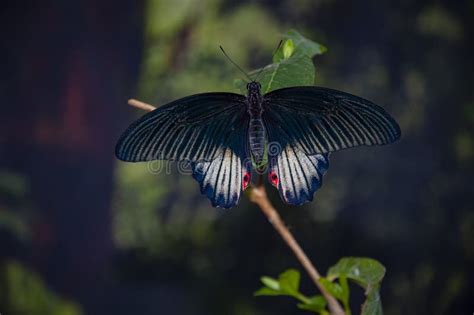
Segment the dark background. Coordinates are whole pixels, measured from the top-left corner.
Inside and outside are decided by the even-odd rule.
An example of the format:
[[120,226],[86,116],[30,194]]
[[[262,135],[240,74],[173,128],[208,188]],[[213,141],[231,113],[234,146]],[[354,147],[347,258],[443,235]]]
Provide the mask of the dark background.
[[[323,271],[344,256],[367,256],[380,260],[388,270],[381,288],[385,314],[471,314],[474,310],[474,214],[473,210],[474,122],[473,37],[474,1],[356,1],[331,0],[241,1],[205,0],[83,1],[1,2],[0,163],[0,314],[15,314],[301,314],[289,298],[253,298],[261,275],[275,275],[289,267],[302,269],[259,210],[245,198],[232,210],[213,209],[189,176],[179,176],[175,169],[169,174],[151,175],[144,164],[129,165],[116,160],[112,151],[120,133],[140,112],[125,105],[131,96],[157,105],[199,91],[234,91],[232,82],[239,75],[217,50],[220,43],[246,70],[269,63],[271,52],[283,33],[292,27],[330,49],[315,59],[317,84],[351,92],[379,103],[401,123],[403,139],[392,146],[354,149],[333,154],[325,182],[313,203],[300,207],[285,207],[271,187],[271,198],[314,263]],[[363,296],[362,290],[352,287],[354,313]],[[303,291],[310,295],[316,293],[307,276],[303,277]]]

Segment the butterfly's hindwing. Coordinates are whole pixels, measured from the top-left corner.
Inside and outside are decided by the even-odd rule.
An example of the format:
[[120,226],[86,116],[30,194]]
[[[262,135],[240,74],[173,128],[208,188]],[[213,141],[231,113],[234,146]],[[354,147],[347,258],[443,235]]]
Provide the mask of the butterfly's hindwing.
[[241,128],[243,117],[245,113],[245,96],[231,93],[204,93],[190,96],[174,101],[143,116],[132,124],[123,134],[116,145],[116,156],[123,161],[134,162],[156,160],[180,160],[192,161],[205,160],[210,161],[219,155],[222,149],[230,145],[226,142],[234,129]]
[[250,181],[251,167],[250,161],[242,154],[238,154],[229,148],[220,151],[222,152],[212,161],[200,161],[192,164],[193,176],[199,183],[202,194],[206,195],[210,200],[213,206],[225,208],[230,208],[236,206],[240,199],[242,191],[246,189]]
[[269,157],[269,165],[268,178],[271,184],[278,189],[281,197],[286,203],[293,205],[300,205],[308,201],[313,200],[313,195],[322,186],[322,178],[329,166],[328,154],[324,154],[308,155],[300,150],[295,148],[288,144],[278,153]]
[[369,101],[347,93],[319,87],[294,87],[272,91],[264,96],[264,109],[263,117],[268,129],[280,129],[285,135],[286,142],[281,144],[285,147],[288,143],[297,147],[309,155],[325,153],[361,145],[381,145],[390,143],[400,138],[400,129],[397,123],[385,110]]
[[213,206],[225,208],[230,208],[236,205],[239,201],[242,193],[247,187],[250,182],[251,170],[251,159],[248,157],[247,140],[246,136],[248,131],[248,116],[245,115],[240,118],[240,124],[232,127],[228,126],[232,131],[226,140],[227,146],[220,150],[216,157],[209,161],[202,160],[191,163],[194,178],[198,181],[202,194],[207,196],[210,200]]

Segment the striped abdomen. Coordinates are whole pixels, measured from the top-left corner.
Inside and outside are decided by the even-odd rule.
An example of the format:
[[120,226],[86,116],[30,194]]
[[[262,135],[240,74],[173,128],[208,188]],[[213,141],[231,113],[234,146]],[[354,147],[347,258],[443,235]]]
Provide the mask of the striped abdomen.
[[261,117],[257,118],[251,118],[249,124],[249,145],[251,153],[254,159],[256,164],[260,164],[263,161],[265,148],[266,130]]

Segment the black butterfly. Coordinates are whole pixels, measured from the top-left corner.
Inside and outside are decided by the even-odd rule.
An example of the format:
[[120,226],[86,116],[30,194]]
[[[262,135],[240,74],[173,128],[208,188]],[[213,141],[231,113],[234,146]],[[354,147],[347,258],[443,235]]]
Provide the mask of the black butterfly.
[[268,154],[268,179],[279,191],[282,199],[289,204],[296,205],[312,200],[314,192],[321,186],[323,175],[328,167],[328,153],[360,145],[381,145],[393,142],[400,138],[401,132],[397,123],[384,109],[369,101],[347,93],[322,87],[303,86],[279,89],[262,95],[260,82],[252,81],[247,84],[247,96],[231,93],[208,93],[192,95],[169,103],[145,115],[136,121],[123,133],[116,146],[116,156],[123,161],[134,162],[156,160],[190,161],[194,177],[199,183],[202,191],[211,201],[213,206],[228,208],[235,206],[250,182],[253,166],[263,164]]

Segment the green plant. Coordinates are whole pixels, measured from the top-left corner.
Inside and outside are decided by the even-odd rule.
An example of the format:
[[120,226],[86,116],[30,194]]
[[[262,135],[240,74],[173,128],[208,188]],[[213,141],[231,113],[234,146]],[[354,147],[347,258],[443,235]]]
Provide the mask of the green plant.
[[[327,290],[344,305],[344,310],[347,315],[351,314],[349,303],[350,289],[347,281],[350,280],[362,287],[365,291],[366,300],[362,306],[361,314],[366,315],[379,314],[383,314],[379,290],[381,282],[385,274],[385,270],[384,266],[374,259],[354,257],[343,258],[328,270],[326,277],[320,278],[320,281]],[[299,288],[300,278],[300,272],[294,269],[288,269],[279,275],[277,279],[266,276],[261,277],[261,281],[264,286],[254,293],[255,296],[289,296],[294,298],[300,303],[296,304],[298,308],[323,315],[330,313],[326,310],[327,302],[322,295],[308,296],[300,292]]]
[[54,315],[81,315],[82,311],[79,305],[74,302],[70,301],[59,296],[48,288],[42,278],[36,273],[30,270],[18,262],[14,261],[7,261],[0,269],[0,304],[6,314],[22,314],[41,315],[45,314]]

